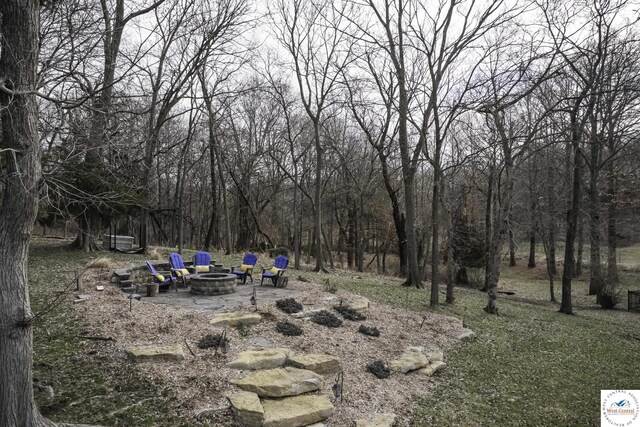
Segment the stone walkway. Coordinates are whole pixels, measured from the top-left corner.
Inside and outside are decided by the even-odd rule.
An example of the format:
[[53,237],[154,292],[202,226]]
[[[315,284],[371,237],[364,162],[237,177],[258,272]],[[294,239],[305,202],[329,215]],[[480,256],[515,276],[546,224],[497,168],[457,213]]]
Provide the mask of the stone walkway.
[[196,311],[217,312],[222,312],[235,311],[240,305],[250,306],[250,300],[254,287],[256,290],[256,299],[259,308],[262,302],[292,297],[295,298],[299,292],[289,288],[276,288],[270,285],[260,286],[258,281],[254,284],[248,283],[243,285],[237,284],[235,293],[229,294],[212,296],[196,295],[190,293],[188,289],[179,286],[177,294],[173,289],[165,293],[161,293],[154,297],[148,297],[142,292],[144,301],[151,302],[155,304],[175,306]]

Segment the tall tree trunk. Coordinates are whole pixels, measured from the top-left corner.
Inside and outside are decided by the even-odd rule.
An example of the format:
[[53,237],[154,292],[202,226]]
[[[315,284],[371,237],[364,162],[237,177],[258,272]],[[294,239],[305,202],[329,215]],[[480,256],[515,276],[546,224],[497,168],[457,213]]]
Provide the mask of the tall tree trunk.
[[502,248],[509,234],[509,219],[511,216],[511,207],[512,203],[514,182],[513,177],[513,171],[514,163],[511,142],[511,136],[507,134],[503,120],[500,112],[493,112],[493,118],[500,135],[502,150],[504,161],[504,170],[505,176],[503,189],[504,193],[496,192],[496,196],[494,200],[502,202],[496,204],[500,206],[496,211],[496,219],[494,224],[491,244],[488,251],[488,256],[490,263],[488,266],[489,271],[487,287],[488,302],[484,309],[487,312],[491,314],[498,314],[497,297],[497,291],[500,273],[500,265]]
[[[448,304],[453,304],[455,299],[454,297],[455,273],[454,271],[455,267],[453,256],[454,258],[454,240],[453,217],[453,208],[450,208],[446,215],[447,221],[447,269],[446,267],[447,275],[446,300],[444,301]],[[442,206],[446,206],[444,201]],[[444,200],[444,197],[441,198]]]
[[510,257],[509,266],[513,267],[517,265],[516,262],[516,256],[515,252],[516,252],[514,236],[511,221],[509,221],[509,251]]
[[347,266],[349,269],[353,269],[355,262],[356,247],[357,233],[356,229],[357,225],[357,215],[351,201],[347,198],[348,211],[347,212],[348,219],[347,232]]
[[306,264],[310,263],[311,254],[313,246],[315,240],[315,236],[313,230],[313,221],[310,221],[310,224],[307,230],[307,247],[306,260]]
[[394,66],[397,72],[399,93],[398,102],[398,141],[401,157],[401,163],[405,195],[404,199],[405,203],[405,223],[407,258],[407,279],[404,285],[422,288],[420,267],[418,261],[418,252],[417,239],[415,225],[416,218],[415,211],[415,179],[416,169],[412,162],[409,150],[407,125],[409,116],[408,109],[409,98],[405,79],[403,46],[399,46],[397,58],[394,53]]
[[538,170],[536,156],[532,156],[532,160],[531,164],[532,168],[530,172],[529,191],[530,189],[530,228],[529,232],[530,244],[527,268],[536,268],[536,226],[538,218],[538,192],[537,188],[538,174]]
[[527,267],[530,268],[535,268],[536,266],[536,236],[535,231],[533,225],[530,231],[530,246],[528,262]]
[[493,232],[493,201],[494,193],[493,195],[494,181],[495,167],[492,163],[489,167],[489,173],[486,198],[485,209],[485,278],[484,285],[482,290],[485,291],[488,289],[490,269],[491,267],[491,261],[488,253],[491,243]]
[[401,211],[397,193],[393,186],[388,164],[388,158],[382,145],[377,145],[376,147],[380,161],[383,179],[387,193],[390,199],[392,210],[392,216],[398,243],[399,270],[398,274],[402,277],[407,277],[407,236],[405,226],[405,216]]
[[577,116],[580,103],[576,100],[575,106],[571,114],[571,149],[573,161],[573,168],[570,207],[567,213],[567,223],[564,260],[562,280],[562,292],[561,305],[559,311],[566,314],[573,314],[571,288],[576,266],[575,253],[575,242],[577,235],[581,193],[581,185],[582,167],[580,142],[582,131]]
[[584,221],[583,216],[579,214],[578,219],[577,232],[578,236],[577,238],[578,242],[577,243],[578,247],[577,252],[577,256],[574,275],[573,277],[576,278],[582,276],[582,272],[584,264]]
[[320,139],[320,132],[319,128],[320,124],[317,119],[314,123],[314,139],[316,151],[316,156],[314,204],[314,231],[316,236],[315,255],[316,264],[313,271],[320,272],[327,272],[324,266],[323,254],[322,223],[322,174],[324,162],[324,151]]
[[554,289],[554,275],[553,268],[551,262],[551,258],[549,255],[550,246],[547,242],[543,240],[543,242],[545,253],[547,272],[549,282],[550,302],[556,302],[556,299]]
[[617,217],[616,182],[614,162],[612,161],[609,168],[607,176],[607,195],[608,199],[607,212],[607,241],[608,245],[607,264],[607,282],[613,285],[619,282],[617,263],[617,242],[618,238],[617,231]]
[[25,93],[13,95],[0,91],[0,119],[2,134],[0,141],[0,152],[5,157],[1,163],[4,184],[0,214],[0,374],[2,384],[0,388],[0,426],[35,426],[54,425],[41,416],[34,400],[32,384],[33,328],[27,277],[27,264],[30,238],[37,212],[41,182],[40,149],[38,134],[38,113],[35,94],[37,65],[39,48],[39,2],[32,0],[1,0],[0,5],[0,80],[8,89]]
[[434,177],[432,199],[432,208],[431,225],[432,229],[431,254],[431,278],[430,301],[430,306],[434,307],[439,304],[439,264],[440,260],[439,247],[439,223],[440,217],[439,213],[440,197],[440,188],[441,172],[439,166],[439,162],[434,162]]
[[591,119],[590,156],[589,160],[590,172],[590,182],[588,194],[589,198],[589,227],[590,249],[590,268],[589,295],[598,295],[602,287],[601,256],[600,251],[600,197],[598,187],[598,183],[600,168],[601,146],[597,132],[597,124],[594,117]]
[[600,203],[597,185],[592,182],[590,185],[589,204],[590,217],[589,226],[590,248],[590,266],[589,295],[598,295],[602,287],[601,257],[600,250]]
[[[546,251],[545,255],[549,260],[550,273],[554,276],[557,274],[556,247],[556,231],[555,208],[555,195],[552,189],[548,189],[548,234],[548,251]],[[549,187],[553,187],[552,180],[549,180]]]
[[335,268],[332,248],[330,244],[331,239],[328,239],[323,229],[322,234],[323,232],[323,241],[326,249],[325,253],[329,261],[329,264],[331,269]]
[[294,257],[294,267],[297,271],[301,269],[300,260],[301,256],[300,239],[300,231],[301,233],[299,222],[300,215],[299,208],[300,204],[298,202],[298,189],[297,182],[298,178],[297,165],[294,165],[294,178],[296,181],[293,187],[293,235]]
[[405,200],[406,222],[405,222],[407,238],[407,253],[408,265],[406,286],[414,286],[418,288],[422,288],[420,269],[418,259],[418,249],[415,225],[415,174],[411,172],[406,174],[404,179],[405,195]]
[[232,245],[231,222],[228,202],[226,181],[222,164],[222,160],[218,144],[217,137],[213,144],[216,159],[222,196],[224,217],[225,245],[225,254],[229,255],[232,251]]
[[215,138],[211,124],[209,127],[209,136],[210,172],[211,185],[210,192],[211,190],[212,208],[211,215],[206,235],[203,246],[205,251],[209,251],[212,246],[217,246],[216,244],[218,240],[216,233],[217,229],[218,218],[219,216],[217,210],[217,192],[216,167],[215,154],[213,146]]
[[[357,272],[364,272],[364,256],[365,250],[367,243],[365,239],[364,225],[362,219],[358,223],[358,234],[356,248]],[[361,200],[360,212],[364,212]]]

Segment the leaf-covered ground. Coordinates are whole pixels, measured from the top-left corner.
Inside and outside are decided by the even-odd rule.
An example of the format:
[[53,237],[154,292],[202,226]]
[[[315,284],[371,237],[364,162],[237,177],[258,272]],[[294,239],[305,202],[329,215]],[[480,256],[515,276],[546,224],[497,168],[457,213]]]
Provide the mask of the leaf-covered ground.
[[[511,426],[599,425],[600,389],[640,388],[640,315],[620,310],[603,311],[593,304],[593,297],[586,296],[586,283],[575,281],[573,292],[576,316],[557,314],[557,305],[548,301],[548,284],[543,270],[504,267],[501,284],[517,293],[512,296],[499,296],[500,317],[484,314],[485,295],[477,290],[457,288],[455,305],[439,305],[436,312],[457,316],[479,335],[476,341],[459,345],[446,355],[447,369],[434,378],[435,390],[430,396],[417,396],[412,425]],[[141,264],[145,258],[140,255],[104,254],[85,254],[64,249],[65,242],[54,240],[36,240],[32,246],[29,272],[32,307],[35,313],[44,312],[34,329],[34,376],[41,382],[51,384],[55,391],[55,397],[37,396],[42,413],[55,420],[125,426],[164,425],[188,425],[173,415],[181,403],[180,398],[163,384],[152,383],[125,360],[111,360],[101,356],[101,342],[79,338],[83,333],[82,320],[74,314],[71,302],[74,293],[73,270],[96,258],[107,255],[114,263]],[[290,276],[301,276],[321,286],[335,286],[384,303],[429,314],[428,291],[400,287],[398,279],[361,273],[341,272],[325,275],[290,270]],[[626,309],[626,288],[640,289],[640,274],[636,268],[637,263],[631,255],[622,276],[623,300],[619,307]],[[112,269],[91,269],[87,278],[107,279]],[[215,258],[226,265],[238,265],[242,255],[225,256],[219,255]],[[258,263],[268,267],[271,261],[265,257]],[[562,297],[557,283],[556,298]],[[640,252],[630,248],[629,254]]]

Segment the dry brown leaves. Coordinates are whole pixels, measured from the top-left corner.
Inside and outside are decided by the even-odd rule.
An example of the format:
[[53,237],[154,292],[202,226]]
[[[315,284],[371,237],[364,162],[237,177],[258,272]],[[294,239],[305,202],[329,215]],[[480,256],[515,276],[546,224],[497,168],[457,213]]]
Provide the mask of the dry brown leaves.
[[[143,363],[132,367],[172,388],[184,403],[184,418],[191,420],[202,409],[227,406],[225,395],[238,390],[227,382],[233,378],[241,377],[248,373],[226,368],[225,364],[234,359],[236,354],[252,347],[249,342],[250,337],[265,337],[277,347],[286,347],[297,353],[321,353],[340,357],[344,372],[344,401],[335,403],[336,410],[333,416],[324,423],[328,426],[350,426],[354,419],[370,417],[377,413],[390,412],[398,414],[398,426],[408,425],[408,415],[412,406],[413,396],[430,393],[432,380],[415,372],[407,375],[395,373],[388,379],[380,380],[366,370],[366,365],[375,360],[389,362],[398,357],[406,346],[441,347],[446,352],[462,329],[461,320],[451,317],[429,314],[422,326],[422,318],[420,314],[386,306],[372,301],[364,322],[345,321],[340,328],[328,328],[306,320],[295,319],[277,309],[273,300],[259,305],[259,311],[263,316],[263,321],[247,330],[227,329],[227,335],[231,340],[228,354],[213,355],[213,349],[200,350],[196,343],[205,335],[223,331],[208,324],[214,313],[190,311],[173,307],[154,304],[148,300],[134,301],[130,312],[127,296],[117,286],[106,282],[104,273],[92,272],[85,284],[105,284],[104,292],[89,291],[92,300],[74,307],[89,327],[86,333],[106,337],[113,337],[116,341],[105,343],[104,351],[108,357],[126,359],[125,348],[134,345],[182,344],[187,358],[183,363]],[[288,285],[302,292],[298,299],[306,310],[324,308],[330,310],[342,298],[347,300],[354,295],[341,291],[334,294],[322,292],[322,285],[291,280]],[[275,322],[286,319],[302,327],[305,335],[297,337],[284,336],[275,331]],[[377,338],[366,336],[356,331],[360,324],[377,327],[382,334]],[[321,393],[333,398],[331,390],[333,378],[327,376]],[[216,425],[233,425],[229,418],[216,419]],[[239,307],[239,311],[252,311],[250,306]]]

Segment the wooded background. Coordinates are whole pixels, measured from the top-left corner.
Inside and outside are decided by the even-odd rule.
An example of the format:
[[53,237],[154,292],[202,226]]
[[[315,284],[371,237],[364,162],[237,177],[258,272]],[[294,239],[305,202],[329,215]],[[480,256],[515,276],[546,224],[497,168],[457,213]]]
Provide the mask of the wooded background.
[[468,282],[467,268],[485,268],[484,287],[492,291],[497,285],[501,258],[508,253],[513,265],[517,246],[530,245],[529,265],[534,266],[541,242],[552,280],[558,264],[565,266],[564,285],[588,264],[594,294],[617,280],[616,247],[639,242],[638,130],[640,86],[637,11],[626,1],[555,2],[381,1],[278,1],[263,5],[241,0],[194,1],[64,0],[43,3],[38,76],[39,124],[46,189],[37,220],[43,227],[77,224],[77,247],[96,250],[95,238],[109,231],[136,236],[141,246],[156,245],[237,251],[287,249],[297,269],[303,261],[322,271],[327,266],[362,270],[369,264],[380,272],[407,277],[407,285],[422,287],[423,280],[432,282],[432,303],[438,303],[437,283]]

